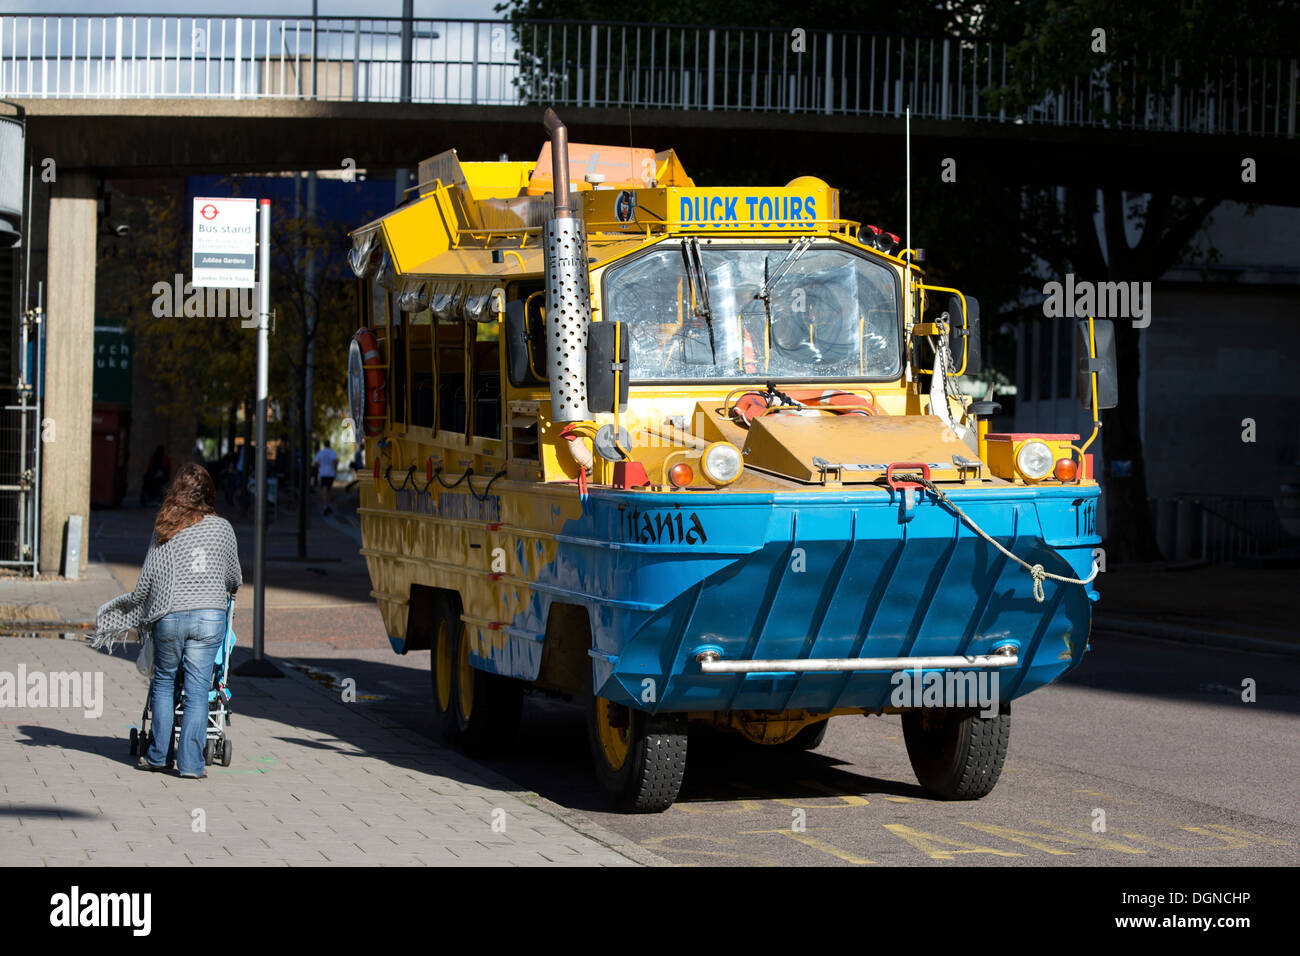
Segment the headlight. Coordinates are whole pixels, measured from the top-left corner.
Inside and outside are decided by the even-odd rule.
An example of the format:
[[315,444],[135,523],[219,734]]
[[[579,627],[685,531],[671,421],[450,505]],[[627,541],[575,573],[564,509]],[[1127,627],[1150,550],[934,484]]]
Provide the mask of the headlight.
[[701,461],[703,471],[707,480],[714,485],[722,486],[735,482],[743,469],[743,459],[740,449],[729,442],[722,441],[711,444],[706,448]]
[[1052,469],[1054,462],[1053,452],[1045,443],[1037,441],[1028,441],[1022,445],[1017,454],[1016,459],[1017,468],[1025,478],[1036,481],[1044,478]]

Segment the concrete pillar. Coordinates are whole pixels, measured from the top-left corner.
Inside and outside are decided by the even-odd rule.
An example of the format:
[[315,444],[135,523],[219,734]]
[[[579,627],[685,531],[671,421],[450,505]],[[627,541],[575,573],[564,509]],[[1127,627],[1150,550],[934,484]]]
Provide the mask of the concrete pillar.
[[81,567],[87,564],[90,488],[91,432],[97,212],[97,177],[88,174],[60,172],[51,192],[48,229],[47,302],[44,403],[44,432],[53,439],[43,444],[40,571],[60,572],[68,515],[82,514]]

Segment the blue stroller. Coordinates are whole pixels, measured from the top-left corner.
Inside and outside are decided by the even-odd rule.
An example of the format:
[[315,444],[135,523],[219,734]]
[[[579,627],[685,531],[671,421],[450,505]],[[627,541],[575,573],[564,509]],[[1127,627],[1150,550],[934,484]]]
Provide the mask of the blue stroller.
[[[218,649],[214,662],[212,678],[208,696],[208,715],[204,753],[205,766],[218,761],[224,766],[230,766],[233,753],[232,742],[226,737],[225,728],[231,723],[231,695],[228,685],[228,676],[230,656],[236,643],[236,635],[233,627],[234,599],[228,599],[226,634]],[[144,754],[153,743],[153,735],[150,727],[153,716],[151,711],[152,680],[139,727],[130,729],[130,752],[133,757]],[[168,750],[166,765],[172,767],[180,734],[185,698],[182,679],[176,682],[176,699],[174,707],[173,738]]]

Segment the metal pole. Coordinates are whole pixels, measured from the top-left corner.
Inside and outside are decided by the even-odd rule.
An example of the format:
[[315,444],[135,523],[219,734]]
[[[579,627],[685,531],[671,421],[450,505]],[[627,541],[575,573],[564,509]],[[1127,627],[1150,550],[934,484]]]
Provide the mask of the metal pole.
[[400,51],[401,61],[399,67],[399,81],[400,85],[399,98],[400,102],[410,102],[412,94],[413,27],[413,0],[403,0],[402,13],[402,20],[400,28]]
[[[910,167],[910,103],[905,112],[905,189],[906,211],[905,221],[906,247],[908,251],[909,277],[910,283],[910,266],[914,259],[911,243]],[[910,295],[910,288],[907,293]]]
[[264,648],[265,588],[264,580],[266,529],[266,417],[267,413],[270,292],[270,199],[264,198],[259,202],[258,287],[259,306],[256,399],[256,482],[254,528],[254,608],[253,655],[238,670],[239,675],[261,677],[284,677],[278,668],[265,658]]

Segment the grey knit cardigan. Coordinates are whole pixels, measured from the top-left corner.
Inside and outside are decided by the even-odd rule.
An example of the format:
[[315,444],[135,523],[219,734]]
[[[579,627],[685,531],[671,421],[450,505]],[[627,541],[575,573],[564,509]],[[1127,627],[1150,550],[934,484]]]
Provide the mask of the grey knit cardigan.
[[226,609],[228,595],[237,591],[243,580],[236,539],[230,522],[210,513],[198,522],[178,532],[163,545],[158,546],[153,535],[135,590],[105,603],[98,611],[93,645],[111,650],[115,642],[123,640],[130,629],[146,629],[171,612],[200,609]]

